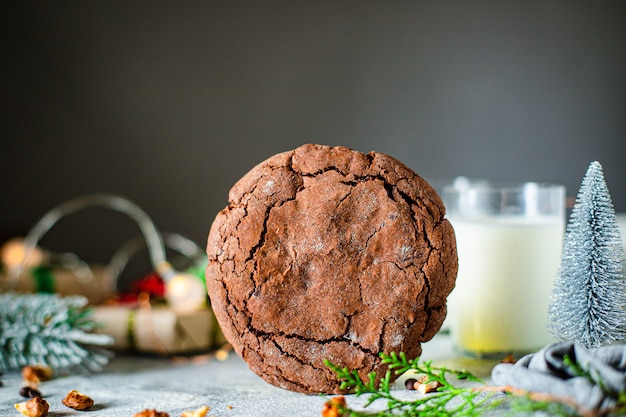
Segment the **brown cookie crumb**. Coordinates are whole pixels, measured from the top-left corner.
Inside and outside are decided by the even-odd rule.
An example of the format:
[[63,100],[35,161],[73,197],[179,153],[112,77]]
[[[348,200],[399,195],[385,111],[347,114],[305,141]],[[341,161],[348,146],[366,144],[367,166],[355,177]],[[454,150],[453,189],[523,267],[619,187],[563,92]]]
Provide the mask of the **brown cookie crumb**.
[[382,377],[386,370],[379,357],[380,352],[405,352],[409,358],[421,355],[421,343],[431,339],[441,326],[446,314],[446,298],[454,286],[457,269],[456,243],[451,225],[444,217],[445,209],[435,190],[413,171],[392,157],[376,152],[365,154],[343,147],[305,145],[294,150],[273,156],[252,169],[233,186],[229,194],[230,204],[216,216],[208,236],[206,280],[213,309],[227,339],[252,370],[272,385],[299,392],[341,393],[340,382],[324,363],[326,359],[339,366],[357,370],[364,380],[372,370]]

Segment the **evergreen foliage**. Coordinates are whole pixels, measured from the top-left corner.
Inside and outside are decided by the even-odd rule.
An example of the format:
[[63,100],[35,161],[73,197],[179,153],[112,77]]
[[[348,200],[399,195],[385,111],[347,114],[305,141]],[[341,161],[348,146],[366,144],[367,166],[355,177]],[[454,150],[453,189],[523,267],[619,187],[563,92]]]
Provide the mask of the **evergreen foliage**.
[[617,221],[608,189],[605,182],[601,165],[592,161],[583,179],[565,233],[559,274],[556,279],[550,302],[548,328],[559,340],[576,342],[587,348],[597,347],[626,339],[626,281],[623,264],[624,250]]
[[90,318],[91,311],[85,308],[87,300],[80,296],[61,297],[56,294],[25,294],[7,293],[0,295],[0,370],[16,370],[26,365],[41,364],[49,366],[56,371],[98,371],[109,361],[110,353],[100,346],[112,343],[110,336],[90,333],[97,326]]
[[[370,373],[366,379],[361,379],[357,371],[336,365],[325,359],[324,364],[333,371],[341,382],[341,389],[353,390],[356,396],[368,396],[362,410],[353,409],[335,397],[326,403],[323,416],[374,417],[474,417],[504,415],[509,416],[545,415],[567,417],[614,415],[609,414],[591,414],[568,397],[556,396],[539,392],[531,392],[509,386],[488,386],[481,380],[466,370],[454,370],[443,367],[433,366],[431,361],[423,361],[419,358],[408,359],[403,352],[386,354],[382,352],[378,355],[389,368],[384,377],[376,385],[377,376],[375,372]],[[426,383],[436,383],[436,390],[413,396],[402,396],[399,391],[391,387],[391,373],[403,374],[407,371],[411,372]],[[376,412],[364,410],[374,404],[378,403]],[[620,398],[618,413],[623,411],[623,402]],[[462,387],[453,381],[468,381]]]

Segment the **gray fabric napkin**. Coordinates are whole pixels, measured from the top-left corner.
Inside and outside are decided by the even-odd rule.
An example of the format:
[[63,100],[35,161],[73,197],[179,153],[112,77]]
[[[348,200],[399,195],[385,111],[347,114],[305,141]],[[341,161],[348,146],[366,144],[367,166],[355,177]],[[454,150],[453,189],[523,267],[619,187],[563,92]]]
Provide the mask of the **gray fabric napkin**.
[[[547,393],[552,395],[569,397],[585,408],[602,412],[607,411],[615,406],[620,392],[626,392],[626,344],[613,345],[591,349],[587,349],[570,342],[550,344],[537,352],[523,357],[514,364],[497,364],[492,371],[492,382],[496,385],[507,385],[529,391]],[[563,362],[566,355],[574,366],[569,365]]]

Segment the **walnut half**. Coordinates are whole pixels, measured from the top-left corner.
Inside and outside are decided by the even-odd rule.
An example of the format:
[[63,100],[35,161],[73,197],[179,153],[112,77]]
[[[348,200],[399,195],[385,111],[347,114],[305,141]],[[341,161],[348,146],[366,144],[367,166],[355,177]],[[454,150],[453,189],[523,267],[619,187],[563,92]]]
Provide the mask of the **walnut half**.
[[49,405],[47,401],[38,396],[36,396],[30,400],[25,402],[15,404],[15,408],[21,413],[26,416],[31,417],[44,417],[48,415]]
[[33,365],[27,365],[22,368],[22,376],[26,384],[36,389],[40,382],[50,380],[53,376],[53,370],[49,366],[38,364]]
[[210,408],[205,405],[194,411],[184,411],[181,415],[181,417],[205,417]]
[[155,409],[146,409],[136,414],[135,413],[133,417],[169,417],[169,414],[165,412],[158,411]]
[[423,376],[415,382],[415,387],[414,389],[424,394],[435,392],[441,387],[444,386],[438,381],[430,380],[428,376]]
[[88,396],[76,390],[71,390],[62,401],[63,404],[68,407],[77,410],[86,410],[94,405],[94,401]]
[[343,411],[347,406],[345,399],[345,397],[341,396],[332,397],[332,398],[324,404],[322,411],[322,417],[343,417],[345,413]]

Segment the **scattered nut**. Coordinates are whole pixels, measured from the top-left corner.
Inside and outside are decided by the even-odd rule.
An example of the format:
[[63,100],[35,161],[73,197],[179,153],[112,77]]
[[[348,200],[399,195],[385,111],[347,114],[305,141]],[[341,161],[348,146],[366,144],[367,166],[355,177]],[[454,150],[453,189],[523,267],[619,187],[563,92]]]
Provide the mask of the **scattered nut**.
[[417,382],[417,380],[413,378],[408,378],[410,379],[405,380],[405,388],[408,390],[414,390],[416,389],[415,386]]
[[44,417],[48,415],[49,405],[47,401],[38,396],[28,401],[20,403],[14,405],[17,410],[24,415],[30,417]]
[[53,375],[53,371],[50,367],[43,365],[27,365],[22,368],[22,376],[27,384],[33,387],[37,387],[40,382],[46,381],[51,379]]
[[419,391],[420,393],[424,394],[437,391],[440,387],[444,386],[439,381],[429,380],[428,376],[424,376],[417,380],[415,384],[415,389]]
[[344,414],[344,409],[347,407],[345,399],[343,396],[337,396],[332,398],[324,404],[322,411],[322,417],[343,417],[345,413]]
[[509,354],[501,360],[501,363],[510,364],[514,364],[516,363],[516,359],[514,355],[513,354]]
[[181,415],[181,417],[205,417],[207,413],[210,409],[209,407],[205,405],[194,411],[184,411]]
[[15,409],[18,411],[23,414],[27,416],[29,415],[29,412],[27,408],[26,407],[26,402],[23,402],[14,404]]
[[437,391],[438,388],[442,386],[439,382],[435,381],[431,381],[431,382],[423,384],[419,384],[416,389],[423,394],[424,394]]
[[77,410],[86,410],[94,405],[94,401],[88,396],[76,390],[71,390],[62,401],[63,404],[68,407]]
[[20,389],[19,393],[22,397],[27,398],[33,398],[37,396],[41,397],[42,395],[40,391],[36,389],[29,386],[25,386]]
[[158,411],[155,409],[146,409],[136,414],[132,417],[169,417],[169,414],[165,412]]
[[26,407],[29,412],[29,417],[44,417],[48,415],[49,405],[47,401],[38,396],[26,402]]
[[215,358],[220,361],[224,361],[228,359],[230,355],[230,353],[233,349],[233,346],[229,343],[224,343],[215,353]]

